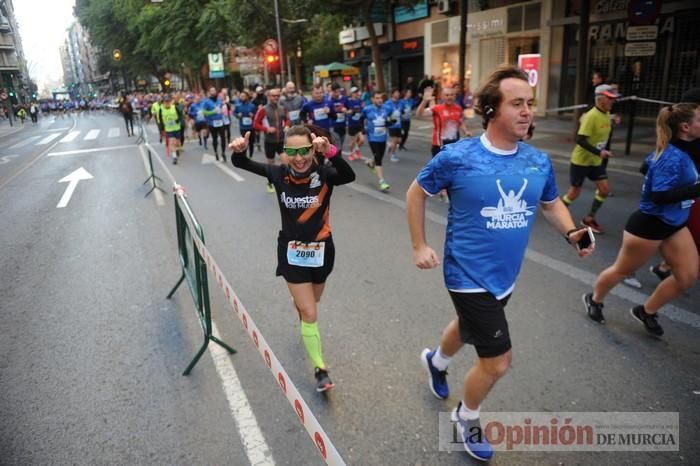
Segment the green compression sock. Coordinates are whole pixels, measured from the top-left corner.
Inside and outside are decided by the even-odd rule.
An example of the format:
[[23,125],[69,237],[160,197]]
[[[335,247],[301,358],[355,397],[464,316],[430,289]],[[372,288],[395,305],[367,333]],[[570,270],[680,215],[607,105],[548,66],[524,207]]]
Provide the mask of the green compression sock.
[[302,321],[301,324],[301,334],[304,345],[311,360],[314,366],[323,369],[326,367],[322,354],[321,338],[317,322],[309,323]]

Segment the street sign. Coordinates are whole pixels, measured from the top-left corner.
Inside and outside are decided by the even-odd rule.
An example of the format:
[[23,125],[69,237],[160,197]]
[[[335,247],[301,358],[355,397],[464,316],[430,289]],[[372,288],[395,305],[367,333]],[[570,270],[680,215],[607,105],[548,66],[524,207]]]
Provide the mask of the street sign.
[[524,71],[528,74],[528,81],[531,87],[536,87],[538,83],[539,79],[539,71],[541,56],[541,54],[522,54],[518,56],[518,66]]
[[656,51],[656,42],[631,42],[625,44],[624,56],[629,57],[647,56],[651,56],[655,55]]
[[208,53],[209,71],[209,78],[224,78],[224,70],[223,53]]

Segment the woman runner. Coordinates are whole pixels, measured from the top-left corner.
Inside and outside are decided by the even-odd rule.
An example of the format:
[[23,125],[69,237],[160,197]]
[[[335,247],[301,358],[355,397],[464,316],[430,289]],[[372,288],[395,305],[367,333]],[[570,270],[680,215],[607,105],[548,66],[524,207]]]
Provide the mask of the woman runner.
[[[275,165],[256,162],[246,157],[246,150],[250,143],[251,132],[247,132],[244,137],[237,138],[228,146],[233,150],[232,161],[235,166],[267,178],[274,185],[282,217],[282,229],[279,233],[277,249],[278,263],[276,275],[284,278],[299,314],[301,322],[301,336],[308,355],[315,368],[316,390],[323,393],[333,387],[322,353],[321,340],[317,319],[317,304],[321,298],[327,278],[333,269],[335,252],[329,222],[329,208],[333,187],[352,182],[356,178],[353,170],[341,156],[339,150],[329,142],[329,137],[317,137],[307,126],[297,125],[287,130],[284,148],[289,164]],[[329,163],[320,162],[316,156],[322,154]]]
[[686,224],[693,198],[700,197],[700,185],[697,171],[688,153],[691,142],[700,137],[700,105],[691,103],[681,103],[661,109],[657,121],[657,149],[647,159],[648,169],[643,182],[640,209],[630,216],[624,231],[622,247],[615,262],[598,276],[592,293],[584,294],[583,299],[589,317],[600,324],[605,322],[602,312],[604,298],[613,287],[648,261],[659,249],[671,268],[672,275],[661,282],[643,305],[633,307],[630,312],[652,335],[659,337],[665,332],[657,321],[657,313],[660,308],[694,284],[698,275],[698,253],[691,235]]

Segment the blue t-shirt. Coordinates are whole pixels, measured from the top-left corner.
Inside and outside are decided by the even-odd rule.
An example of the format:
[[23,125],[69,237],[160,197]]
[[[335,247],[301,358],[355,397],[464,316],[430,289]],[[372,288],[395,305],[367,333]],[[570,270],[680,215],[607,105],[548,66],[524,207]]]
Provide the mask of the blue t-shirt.
[[[334,107],[329,100],[324,98],[320,103],[312,100],[304,104],[301,111],[302,118],[307,118],[309,122],[319,127],[329,130],[333,127],[336,117]],[[326,108],[330,109],[326,114]]]
[[690,186],[698,182],[698,172],[693,162],[688,154],[670,143],[657,160],[654,153],[647,157],[648,170],[644,179],[640,204],[640,209],[643,213],[656,216],[664,222],[673,226],[683,225],[688,219],[693,200],[686,200],[669,204],[657,204],[650,199],[650,193],[666,191],[677,188]]
[[333,109],[336,114],[334,123],[334,127],[339,129],[343,129],[347,126],[345,110],[348,107],[347,102],[347,97],[342,96],[337,99],[331,98],[330,101],[333,106]]
[[366,125],[368,140],[371,142],[386,142],[387,136],[387,130],[386,126],[387,114],[384,107],[378,108],[374,104],[365,107],[362,111],[363,116],[366,121]]
[[201,123],[206,121],[206,118],[205,118],[201,108],[201,102],[199,103],[192,103],[189,108],[188,113],[190,117],[194,119],[196,123]]
[[352,114],[346,115],[347,119],[347,123],[349,127],[356,127],[361,126],[362,122],[362,110],[363,104],[362,100],[358,99],[347,99],[347,108],[352,110]]
[[222,103],[218,97],[214,100],[208,97],[207,96],[200,104],[202,110],[207,120],[208,125],[212,127],[219,127],[223,126],[223,117],[221,113],[215,113],[217,108],[219,112],[223,112],[222,107]]
[[499,300],[511,293],[524,258],[530,232],[535,220],[538,203],[556,202],[558,195],[554,173],[549,157],[533,147],[521,142],[517,146],[516,150],[509,153],[492,147],[483,134],[480,138],[467,138],[446,146],[417,175],[417,182],[427,194],[434,195],[446,188],[450,201],[444,251],[443,273],[447,289],[457,292],[490,292]]
[[402,106],[401,120],[407,121],[411,119],[413,109],[416,107],[416,100],[413,98],[409,98],[407,99],[405,98],[401,100]]
[[387,114],[389,119],[393,120],[393,124],[390,125],[389,128],[394,129],[401,129],[401,116],[403,109],[403,105],[401,101],[394,101],[390,99],[383,104],[383,109],[384,108]]
[[255,104],[249,101],[236,106],[234,111],[234,115],[239,119],[239,126],[241,131],[248,130],[252,130],[253,126],[253,122],[254,118],[257,108]]

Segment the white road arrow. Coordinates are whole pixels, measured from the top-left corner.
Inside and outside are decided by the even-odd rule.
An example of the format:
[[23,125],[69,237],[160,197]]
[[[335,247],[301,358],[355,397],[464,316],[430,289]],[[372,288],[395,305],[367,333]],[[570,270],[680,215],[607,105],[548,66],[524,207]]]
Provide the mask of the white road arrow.
[[216,161],[215,157],[204,152],[202,159],[202,164],[214,164],[218,168],[231,177],[237,181],[241,183],[245,179],[221,162]]
[[82,167],[80,168],[58,181],[61,183],[68,182],[69,184],[59,202],[55,208],[63,208],[67,206],[79,181],[84,180],[92,179],[94,177]]

